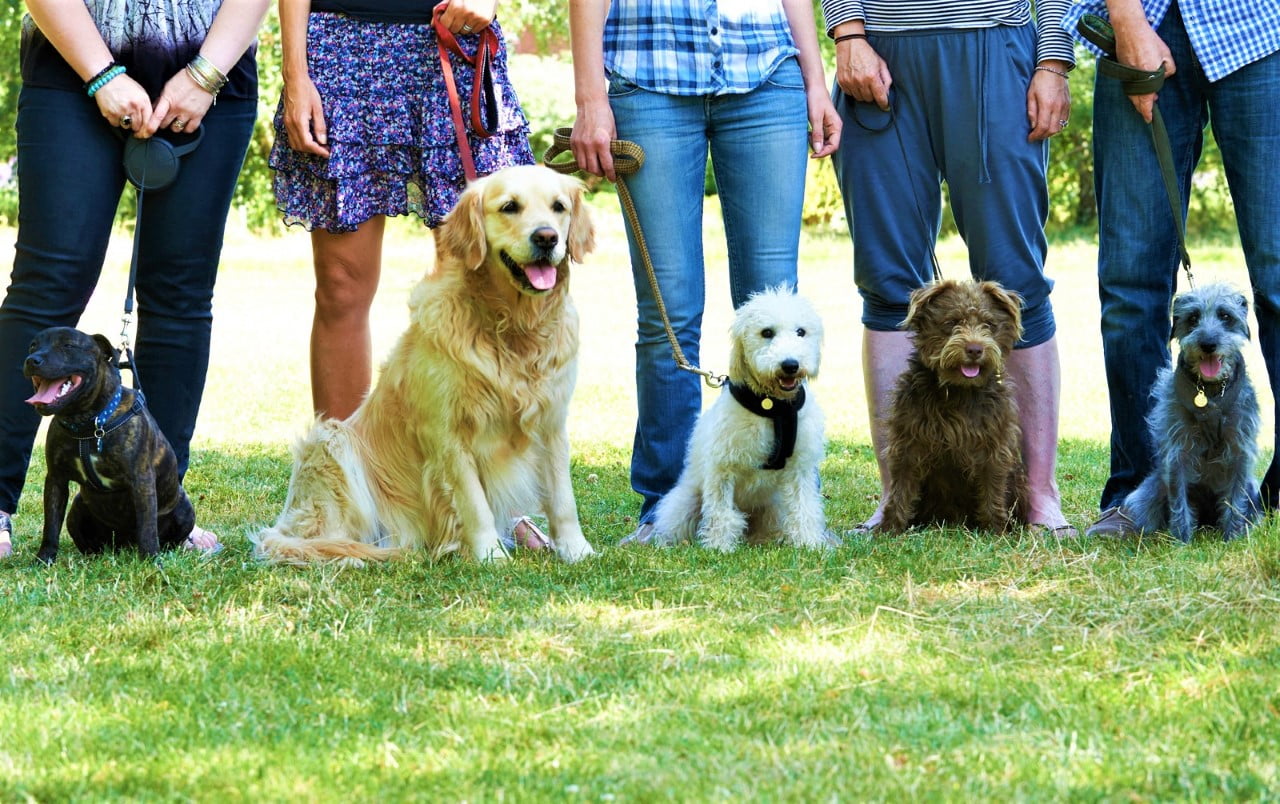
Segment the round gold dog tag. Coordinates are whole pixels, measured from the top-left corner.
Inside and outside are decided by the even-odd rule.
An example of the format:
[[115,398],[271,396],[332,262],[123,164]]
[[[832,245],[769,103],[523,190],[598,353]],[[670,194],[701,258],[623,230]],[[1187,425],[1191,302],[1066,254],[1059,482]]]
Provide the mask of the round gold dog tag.
[[1200,389],[1194,398],[1193,401],[1196,406],[1201,408],[1205,407],[1208,403],[1207,397],[1202,389]]
[[764,398],[760,403],[762,410],[771,410],[774,404],[772,399]]

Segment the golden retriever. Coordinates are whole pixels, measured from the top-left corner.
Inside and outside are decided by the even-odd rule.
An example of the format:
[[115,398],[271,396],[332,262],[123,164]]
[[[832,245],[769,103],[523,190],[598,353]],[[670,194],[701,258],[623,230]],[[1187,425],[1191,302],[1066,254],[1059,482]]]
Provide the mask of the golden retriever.
[[595,552],[581,531],[571,484],[566,417],[576,374],[579,320],[568,293],[570,263],[580,261],[594,246],[593,228],[582,199],[583,183],[544,167],[520,165],[472,182],[435,233],[436,267],[417,284],[410,297],[411,322],[386,361],[376,385],[357,410],[345,421],[319,419],[298,444],[284,510],[275,525],[254,537],[257,556],[271,562],[302,564],[328,560],[360,565],[366,559],[385,560],[406,549],[424,549],[437,558],[458,549],[480,561],[505,558],[497,528],[515,513],[541,511],[547,515],[555,551],[565,561],[576,561]]

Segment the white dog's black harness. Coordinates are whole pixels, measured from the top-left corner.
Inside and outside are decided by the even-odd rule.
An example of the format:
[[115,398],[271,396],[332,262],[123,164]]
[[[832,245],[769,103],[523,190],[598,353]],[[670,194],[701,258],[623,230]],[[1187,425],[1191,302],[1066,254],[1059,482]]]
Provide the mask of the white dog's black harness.
[[779,470],[785,467],[787,459],[793,455],[798,429],[798,412],[805,404],[805,393],[803,385],[799,386],[795,397],[789,400],[779,399],[765,395],[758,395],[745,386],[730,381],[726,385],[736,401],[748,410],[757,415],[772,420],[774,427],[774,439],[772,448],[768,458],[761,468],[768,470]]

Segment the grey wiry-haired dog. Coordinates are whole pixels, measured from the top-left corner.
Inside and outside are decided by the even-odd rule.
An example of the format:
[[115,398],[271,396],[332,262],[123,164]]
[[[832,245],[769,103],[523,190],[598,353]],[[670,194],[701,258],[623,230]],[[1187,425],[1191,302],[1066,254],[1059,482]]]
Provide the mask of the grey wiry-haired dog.
[[1259,414],[1255,391],[1247,375],[1242,352],[1249,339],[1247,297],[1227,284],[1217,283],[1180,294],[1173,302],[1173,337],[1179,342],[1179,353],[1172,367],[1161,370],[1153,389],[1154,403],[1147,422],[1156,450],[1156,465],[1142,484],[1127,497],[1122,507],[1140,531],[1167,530],[1175,537],[1186,543],[1199,523],[1216,522],[1226,541],[1244,532],[1260,515],[1258,485],[1253,475],[1258,446]]

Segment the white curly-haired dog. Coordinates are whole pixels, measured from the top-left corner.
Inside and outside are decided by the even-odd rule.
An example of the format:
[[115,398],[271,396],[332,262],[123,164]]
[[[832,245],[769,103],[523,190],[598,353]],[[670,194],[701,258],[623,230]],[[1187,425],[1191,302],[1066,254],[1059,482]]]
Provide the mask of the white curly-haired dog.
[[730,329],[732,343],[729,378],[720,397],[701,414],[689,442],[685,466],[676,486],[659,502],[655,513],[653,543],[668,544],[696,538],[703,546],[726,552],[735,550],[744,540],[752,543],[781,540],[796,546],[819,547],[828,545],[817,470],[824,455],[824,416],[812,393],[806,392],[807,380],[818,375],[823,332],[821,319],[811,303],[783,285],[755,294],[738,309]]

